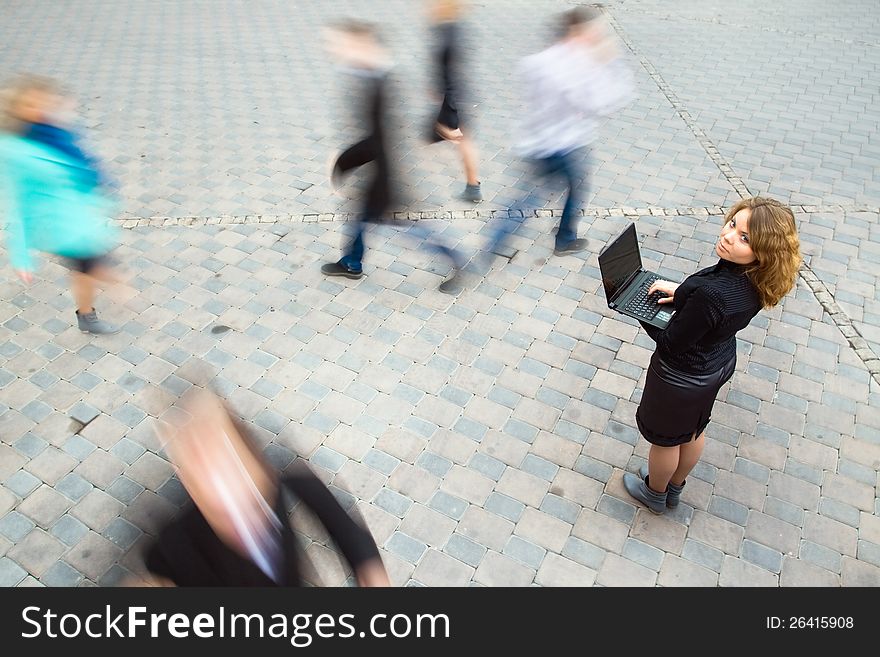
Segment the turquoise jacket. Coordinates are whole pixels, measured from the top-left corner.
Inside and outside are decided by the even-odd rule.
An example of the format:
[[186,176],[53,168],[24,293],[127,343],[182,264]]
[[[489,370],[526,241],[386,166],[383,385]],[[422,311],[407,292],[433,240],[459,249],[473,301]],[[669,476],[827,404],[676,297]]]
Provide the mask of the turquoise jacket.
[[70,258],[84,259],[104,255],[116,246],[118,230],[109,220],[114,211],[113,204],[100,190],[87,183],[88,177],[82,175],[82,165],[55,148],[12,134],[0,134],[0,214],[5,220],[7,245],[12,266],[17,270],[33,271],[34,265],[31,252],[35,250]]

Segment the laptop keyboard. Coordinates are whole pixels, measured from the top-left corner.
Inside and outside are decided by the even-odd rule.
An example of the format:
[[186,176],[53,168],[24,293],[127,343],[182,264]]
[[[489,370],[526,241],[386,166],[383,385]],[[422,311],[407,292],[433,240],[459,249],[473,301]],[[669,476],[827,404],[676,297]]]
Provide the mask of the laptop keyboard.
[[643,284],[625,307],[626,310],[639,319],[652,320],[660,309],[658,300],[664,296],[658,292],[648,295],[647,291],[654,282],[661,277],[652,275],[645,279]]

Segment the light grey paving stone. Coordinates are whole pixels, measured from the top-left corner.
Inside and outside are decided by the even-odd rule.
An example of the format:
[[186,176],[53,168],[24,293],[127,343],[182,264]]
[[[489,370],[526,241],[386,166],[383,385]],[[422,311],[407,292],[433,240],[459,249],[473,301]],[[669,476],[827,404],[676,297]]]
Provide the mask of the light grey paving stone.
[[13,492],[20,497],[24,498],[31,494],[41,483],[39,479],[28,472],[24,470],[20,470],[4,480],[3,485],[9,490]]
[[390,489],[384,488],[373,498],[373,503],[388,512],[398,517],[403,518],[413,503],[410,499]]
[[121,518],[116,518],[107,525],[102,534],[106,538],[122,549],[125,550],[132,546],[137,539],[144,533],[141,530]]
[[840,587],[840,576],[836,574],[804,561],[787,556],[783,560],[782,569],[780,575],[780,586],[785,587]]
[[771,572],[778,573],[781,571],[784,554],[755,542],[745,539],[742,546],[742,556],[745,560]]
[[35,523],[24,515],[16,511],[9,511],[0,521],[0,533],[11,541],[16,542],[21,540],[35,527]]
[[65,513],[72,503],[67,498],[49,487],[44,485],[30,495],[18,505],[17,511],[25,515],[42,528],[48,528]]
[[21,566],[11,559],[5,556],[0,558],[0,586],[5,587],[13,587],[19,584],[28,574]]
[[517,587],[530,585],[534,580],[536,572],[515,560],[490,550],[481,562],[473,576],[475,581],[486,586]]
[[488,550],[478,543],[456,533],[451,536],[442,550],[448,554],[458,560],[472,567],[477,567]]
[[629,538],[626,542],[621,556],[652,570],[659,571],[665,555],[663,551],[635,539]]
[[720,571],[723,561],[724,553],[720,550],[691,539],[686,539],[682,552],[682,557],[707,568],[717,573]]
[[457,520],[461,519],[469,507],[468,502],[459,498],[441,491],[437,491],[431,498],[428,504],[429,507]]
[[493,492],[488,498],[484,506],[486,510],[517,523],[526,507],[523,503],[515,499],[497,492]]
[[417,566],[413,574],[414,579],[423,583],[428,586],[463,586],[469,583],[474,573],[474,568],[445,553],[433,549],[429,549]]
[[386,543],[384,547],[392,553],[409,562],[415,564],[419,561],[427,549],[426,545],[398,531],[394,533]]
[[37,528],[30,532],[10,549],[6,556],[13,560],[25,569],[32,575],[38,578],[42,576],[51,565],[65,552],[66,548],[60,541],[41,529]]
[[[132,502],[145,488],[143,486],[123,475],[114,480],[111,485],[107,487],[106,492],[124,504]],[[84,481],[88,485],[91,489],[91,485]]]
[[655,586],[657,579],[657,572],[615,554],[609,552],[598,572],[596,582],[603,586]]
[[537,570],[541,565],[547,552],[547,550],[517,536],[511,536],[504,548],[502,553],[519,561],[530,568]]
[[68,546],[73,546],[89,531],[88,527],[83,523],[70,515],[64,515],[55,523],[48,532]]
[[667,587],[680,587],[684,586],[693,587],[713,587],[717,586],[719,575],[714,570],[697,565],[692,562],[667,553],[660,568],[657,585]]
[[75,587],[82,581],[83,575],[63,561],[58,561],[49,567],[39,580],[48,587]]

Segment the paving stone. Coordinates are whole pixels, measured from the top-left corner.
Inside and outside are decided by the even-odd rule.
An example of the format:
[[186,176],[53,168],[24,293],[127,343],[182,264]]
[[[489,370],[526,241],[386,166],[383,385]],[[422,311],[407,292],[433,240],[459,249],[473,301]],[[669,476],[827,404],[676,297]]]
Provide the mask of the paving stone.
[[19,584],[27,575],[27,571],[21,568],[16,562],[6,556],[0,558],[0,586],[5,587],[13,587]]
[[852,559],[848,557],[844,557],[841,575],[841,585],[845,587],[875,587],[880,585],[880,569],[876,566]]
[[475,567],[479,565],[487,551],[485,547],[476,542],[469,539],[458,534],[453,534],[449,539],[443,551],[456,559],[470,566]]
[[65,552],[66,547],[51,535],[38,528],[30,532],[13,547],[9,551],[6,556],[13,560],[35,577],[41,577],[48,569]]
[[832,572],[839,573],[841,569],[842,559],[842,555],[838,552],[825,546],[806,540],[802,540],[800,545],[799,556],[801,559],[821,567]]
[[787,587],[840,587],[840,578],[837,574],[801,560],[787,556],[783,560],[782,569],[780,575],[780,586]]
[[475,581],[486,586],[520,587],[531,585],[537,572],[511,558],[490,550],[486,555],[475,572],[473,577]]
[[397,530],[385,544],[385,548],[408,562],[415,564],[419,561],[427,549],[426,545]]
[[557,554],[549,553],[539,568],[534,583],[544,586],[561,587],[566,586],[579,587],[592,586],[596,579],[597,572]]
[[681,555],[683,558],[703,566],[716,573],[720,572],[724,557],[723,551],[692,539],[686,539]]
[[721,570],[719,578],[719,586],[730,587],[773,587],[778,586],[778,575],[742,560],[726,555]]
[[690,561],[683,559],[672,554],[666,554],[659,569],[657,585],[667,587],[714,587],[718,585],[719,574],[713,570],[697,565]]
[[608,553],[598,573],[596,583],[605,586],[616,587],[621,586],[625,587],[632,586],[654,586],[657,581],[657,573],[654,571],[616,554]]
[[629,526],[600,513],[585,508],[572,529],[572,535],[576,537],[606,550],[620,553],[629,533]]
[[811,513],[807,513],[804,526],[803,535],[805,539],[830,548],[847,556],[855,556],[858,533],[856,529],[829,518]]
[[97,582],[122,554],[122,550],[106,539],[91,532],[67,552],[64,559],[68,564],[91,580]]
[[25,515],[42,528],[47,528],[60,518],[70,506],[71,502],[63,496],[47,486],[42,486],[30,495],[17,507],[17,511]]
[[49,567],[39,580],[48,587],[75,587],[82,581],[83,575],[62,561],[58,561]]
[[474,568],[448,555],[433,549],[429,549],[414,571],[412,577],[428,586],[463,586],[468,584],[475,572]]

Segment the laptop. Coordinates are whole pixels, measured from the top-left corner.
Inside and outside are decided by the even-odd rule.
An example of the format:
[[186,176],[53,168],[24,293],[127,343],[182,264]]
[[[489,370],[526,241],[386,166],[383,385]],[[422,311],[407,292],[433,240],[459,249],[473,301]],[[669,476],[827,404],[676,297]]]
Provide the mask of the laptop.
[[661,278],[657,273],[643,270],[635,224],[631,224],[602,249],[598,257],[600,272],[609,308],[664,330],[675,312],[668,304],[658,304],[655,300],[663,296],[657,293],[649,297],[647,291],[653,282]]

